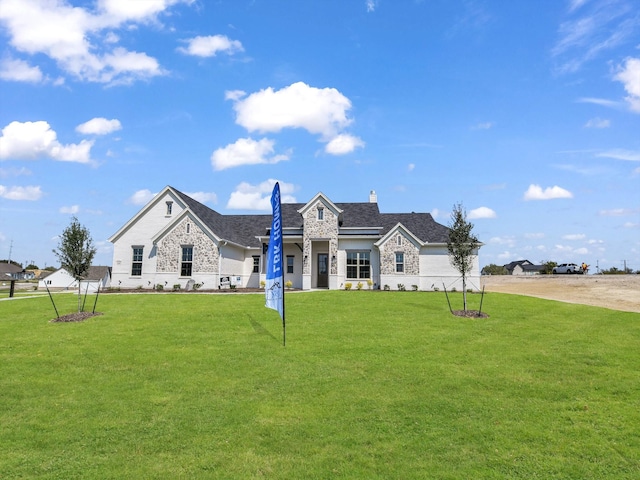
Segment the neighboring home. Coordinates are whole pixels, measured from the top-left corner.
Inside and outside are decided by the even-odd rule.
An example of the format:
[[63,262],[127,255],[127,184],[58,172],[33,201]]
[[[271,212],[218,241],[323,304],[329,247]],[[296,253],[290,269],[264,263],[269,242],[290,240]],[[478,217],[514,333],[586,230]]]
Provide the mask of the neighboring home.
[[25,270],[18,266],[12,263],[6,262],[0,262],[0,281],[23,280],[30,280],[35,278],[33,272]]
[[[85,278],[81,279],[80,291],[83,293],[95,293],[99,287],[101,291],[107,288],[111,285],[111,267],[105,266],[91,266]],[[60,268],[54,272],[39,281],[39,288],[53,290],[78,290],[78,284],[74,278],[67,270]]]
[[[335,203],[320,192],[307,203],[283,203],[281,207],[283,228],[284,281],[291,281],[293,288],[307,290],[319,288],[343,289],[348,282],[355,288],[361,282],[364,289],[371,288],[409,289],[431,290],[444,287],[460,289],[462,284],[459,273],[450,265],[446,243],[449,229],[438,223],[427,213],[384,214],[379,212],[376,195],[372,190],[368,203]],[[172,187],[167,186],[109,239],[114,245],[112,286],[127,288],[152,288],[157,285],[170,289],[178,285],[183,289],[195,283],[207,290],[233,285],[246,288],[259,288],[265,278],[266,257],[272,213],[259,215],[222,215]],[[470,289],[479,289],[480,272],[476,252],[468,284]]]
[[519,260],[503,265],[510,275],[538,275],[543,271],[544,267],[543,265],[533,265],[530,261],[526,260]]

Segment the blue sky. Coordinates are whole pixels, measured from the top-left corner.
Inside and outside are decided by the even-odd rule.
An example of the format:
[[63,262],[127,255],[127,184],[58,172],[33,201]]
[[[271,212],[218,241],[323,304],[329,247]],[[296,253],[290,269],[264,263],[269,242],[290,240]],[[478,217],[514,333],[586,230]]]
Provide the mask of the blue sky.
[[0,258],[54,267],[58,237],[74,214],[90,231],[98,250],[94,264],[111,265],[112,248],[107,240],[164,186],[171,185],[225,214],[268,212],[272,183],[279,180],[284,201],[306,202],[320,191],[336,202],[368,201],[369,190],[376,191],[381,212],[428,212],[446,226],[454,204],[462,203],[481,242],[480,265],[526,259],[531,261],[586,262],[592,266],[640,269],[640,11],[637,0],[459,0],[94,0],[0,0]]

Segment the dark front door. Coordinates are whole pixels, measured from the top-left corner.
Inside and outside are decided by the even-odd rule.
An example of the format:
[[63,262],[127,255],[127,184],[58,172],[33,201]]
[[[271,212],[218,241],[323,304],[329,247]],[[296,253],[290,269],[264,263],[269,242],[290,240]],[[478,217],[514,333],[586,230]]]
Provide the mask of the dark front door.
[[328,254],[324,253],[319,253],[318,256],[317,284],[317,288],[328,288]]

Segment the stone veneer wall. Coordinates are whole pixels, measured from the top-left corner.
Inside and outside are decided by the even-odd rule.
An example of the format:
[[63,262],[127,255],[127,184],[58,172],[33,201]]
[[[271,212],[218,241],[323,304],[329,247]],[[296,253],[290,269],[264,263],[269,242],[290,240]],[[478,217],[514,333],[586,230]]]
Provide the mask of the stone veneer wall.
[[[182,246],[193,246],[193,262],[192,273],[218,273],[219,252],[218,248],[214,242],[190,219],[184,219],[167,235],[159,243],[157,251],[157,272],[172,273],[179,273],[182,253]],[[189,224],[190,233],[187,233],[187,224]]]
[[[404,275],[420,275],[419,260],[419,248],[417,247],[403,235],[399,234],[394,234],[385,244],[380,246],[380,257],[381,267],[380,265],[381,274],[390,275],[394,275],[398,274],[395,270],[395,253],[404,253]],[[397,236],[402,235],[402,245],[397,245]]]
[[[319,239],[327,239],[329,242],[329,259],[337,258],[338,242],[338,218],[323,202],[319,201],[309,209],[304,216],[303,253],[307,258],[311,259],[312,241]],[[303,266],[303,274],[311,274],[311,261],[306,261]],[[331,260],[330,270],[330,274],[337,275],[337,263]],[[318,207],[324,208],[323,216],[323,220],[318,220]]]

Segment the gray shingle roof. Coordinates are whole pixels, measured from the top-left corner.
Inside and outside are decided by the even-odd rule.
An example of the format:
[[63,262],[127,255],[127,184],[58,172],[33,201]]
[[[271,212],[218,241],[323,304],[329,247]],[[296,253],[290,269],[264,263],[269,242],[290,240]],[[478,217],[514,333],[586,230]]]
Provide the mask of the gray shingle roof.
[[[379,212],[378,203],[366,202],[356,202],[352,203],[334,203],[343,211],[340,218],[342,228],[378,228],[380,236],[386,235],[397,223],[402,223],[411,233],[424,242],[435,243],[446,243],[449,229],[445,226],[437,223],[429,213],[416,213],[384,214]],[[221,238],[243,246],[260,247],[260,243],[255,237],[267,235],[271,225],[272,214],[252,215],[223,215],[197,201],[185,194],[173,188],[194,214],[207,225],[209,229]],[[298,211],[307,204],[301,203],[282,203],[281,208],[283,223],[283,228],[294,228],[299,229],[303,227],[303,217]]]

